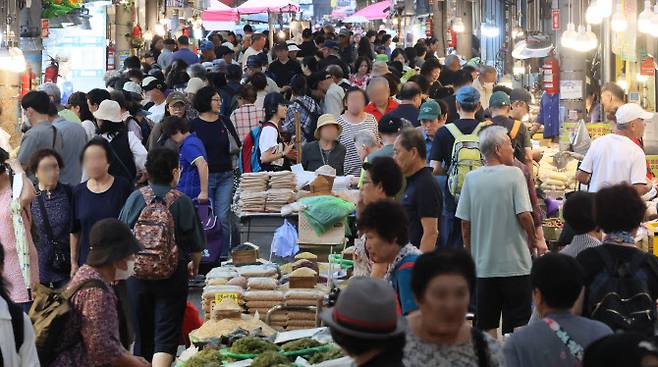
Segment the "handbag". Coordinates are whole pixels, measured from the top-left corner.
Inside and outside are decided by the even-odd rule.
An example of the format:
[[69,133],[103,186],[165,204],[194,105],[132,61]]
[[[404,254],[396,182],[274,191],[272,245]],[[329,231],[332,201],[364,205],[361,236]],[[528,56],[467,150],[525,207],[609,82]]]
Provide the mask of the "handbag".
[[69,243],[64,243],[55,239],[46,209],[42,193],[37,194],[38,201],[43,217],[46,232],[47,246],[51,246],[53,250],[47,260],[48,263],[52,269],[58,272],[66,274],[70,273],[70,257],[68,253],[69,247]]
[[227,244],[224,243],[222,227],[220,221],[208,203],[200,203],[194,199],[194,203],[205,234],[206,242],[206,248],[203,252],[201,259],[201,264],[207,264],[218,265],[220,261],[222,253],[224,253]]

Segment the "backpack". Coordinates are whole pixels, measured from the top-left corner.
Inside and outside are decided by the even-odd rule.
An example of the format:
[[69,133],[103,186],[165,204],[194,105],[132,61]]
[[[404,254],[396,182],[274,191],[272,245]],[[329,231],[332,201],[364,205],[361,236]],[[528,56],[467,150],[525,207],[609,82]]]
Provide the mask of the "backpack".
[[62,352],[74,346],[79,340],[75,340],[72,344],[64,345],[61,340],[65,329],[70,321],[73,309],[70,300],[80,290],[92,288],[100,288],[107,290],[105,285],[100,279],[90,279],[69,290],[53,290],[40,284],[36,286],[34,293],[34,302],[29,312],[29,316],[34,327],[35,339],[36,348],[41,365],[46,366],[53,362],[56,357]]
[[177,269],[179,256],[175,236],[175,225],[173,216],[169,209],[172,204],[184,194],[172,189],[166,194],[164,200],[156,196],[149,185],[140,189],[146,205],[140,214],[134,227],[134,235],[144,248],[135,257],[135,277],[139,279],[154,280],[169,279]]
[[240,172],[243,173],[262,172],[263,168],[260,159],[261,154],[259,146],[259,141],[262,130],[267,124],[276,128],[276,126],[270,122],[263,122],[257,127],[253,128],[245,137],[242,143],[242,146],[240,154],[239,164]]
[[474,170],[483,166],[484,164],[479,145],[479,138],[478,133],[485,125],[485,123],[481,123],[475,128],[471,134],[463,134],[455,124],[451,123],[446,125],[447,130],[454,136],[455,141],[453,145],[451,163],[448,173],[448,188],[451,195],[455,198],[455,202],[458,202],[459,198],[466,174]]
[[310,111],[308,107],[300,100],[296,100],[297,104],[307,113],[309,120],[308,124],[306,124],[306,128],[302,127],[302,133],[306,142],[311,142],[316,140],[315,135],[315,131],[317,127],[317,123],[320,116],[319,109],[316,109],[314,112]]
[[521,126],[522,122],[518,120],[514,120],[512,127],[509,132],[510,139],[514,148],[514,156],[522,162],[525,162],[526,157],[525,151],[525,147],[522,146],[516,139],[520,131]]
[[144,147],[148,147],[148,143],[151,132],[153,127],[152,125],[153,123],[149,120],[145,118],[142,119],[142,120],[138,122],[138,126],[139,126],[141,131],[142,139],[141,141],[144,146]]
[[604,246],[597,246],[596,250],[604,264],[604,268],[594,279],[588,290],[587,303],[587,311],[590,318],[605,323],[615,332],[623,331],[636,332],[647,336],[654,335],[654,326],[656,319],[656,304],[648,290],[648,273],[640,267],[646,260],[644,252],[638,250],[629,261],[623,262],[612,258]]

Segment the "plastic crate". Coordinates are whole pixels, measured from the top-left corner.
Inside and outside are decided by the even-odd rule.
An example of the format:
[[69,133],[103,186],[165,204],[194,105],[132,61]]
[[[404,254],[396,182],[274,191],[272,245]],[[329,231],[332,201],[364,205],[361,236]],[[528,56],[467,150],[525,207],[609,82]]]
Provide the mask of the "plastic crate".
[[298,216],[298,233],[299,231],[298,242],[301,244],[324,245],[339,245],[344,243],[345,239],[345,227],[343,222],[336,223],[331,229],[319,236],[315,232],[308,222],[303,212],[300,212]]

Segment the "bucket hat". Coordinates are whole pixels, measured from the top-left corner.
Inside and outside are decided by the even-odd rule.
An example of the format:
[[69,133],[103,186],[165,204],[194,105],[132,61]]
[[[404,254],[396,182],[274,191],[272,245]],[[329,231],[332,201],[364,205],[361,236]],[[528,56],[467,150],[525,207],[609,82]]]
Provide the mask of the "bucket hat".
[[357,278],[351,280],[349,285],[340,295],[335,306],[324,311],[320,316],[328,327],[345,335],[361,339],[387,340],[402,335],[406,329],[406,325],[402,317],[398,316],[396,308],[397,304],[396,295],[392,287],[385,281],[381,279],[365,278]]
[[390,71],[386,62],[380,61],[374,61],[372,69],[371,74],[373,77],[386,75],[386,74],[390,73]]
[[121,109],[119,104],[115,101],[111,100],[103,100],[100,104],[97,111],[93,112],[93,116],[97,119],[114,122],[118,123],[123,122]]
[[342,128],[340,124],[339,125],[335,116],[331,114],[323,114],[318,118],[317,125],[316,129],[314,133],[315,138],[319,140],[320,132],[321,127],[329,125],[335,125],[338,129],[338,135],[340,135],[342,131]]
[[106,218],[96,223],[91,229],[89,241],[89,251],[86,264],[93,266],[102,266],[125,258],[140,251],[142,247],[127,225],[114,218]]

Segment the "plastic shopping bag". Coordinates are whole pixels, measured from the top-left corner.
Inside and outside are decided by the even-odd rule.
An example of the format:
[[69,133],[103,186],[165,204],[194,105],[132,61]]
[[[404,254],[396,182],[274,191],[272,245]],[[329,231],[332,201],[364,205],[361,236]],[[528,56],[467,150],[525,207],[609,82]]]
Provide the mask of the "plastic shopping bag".
[[584,120],[581,119],[577,124],[571,136],[571,144],[573,152],[580,154],[584,156],[587,152],[589,148],[591,143],[591,139]]
[[297,229],[285,219],[284,222],[281,226],[277,228],[274,234],[271,246],[271,253],[280,257],[289,257],[294,255],[299,252],[298,237]]

